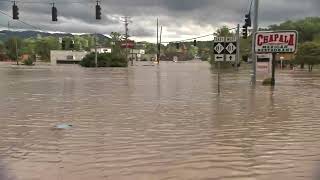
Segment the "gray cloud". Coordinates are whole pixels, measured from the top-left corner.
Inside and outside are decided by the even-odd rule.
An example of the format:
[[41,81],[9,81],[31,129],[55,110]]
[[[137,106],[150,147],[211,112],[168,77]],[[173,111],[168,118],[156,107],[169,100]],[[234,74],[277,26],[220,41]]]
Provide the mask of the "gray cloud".
[[[160,24],[164,27],[164,38],[177,39],[184,37],[211,33],[218,27],[222,25],[227,25],[234,26],[239,23],[243,24],[244,15],[248,10],[249,0],[151,0],[102,0],[101,4],[103,14],[103,18],[100,22],[95,20],[95,1],[91,0],[78,0],[79,3],[72,3],[66,0],[56,0],[56,5],[59,15],[57,23],[51,23],[51,8],[50,1],[39,3],[26,3],[33,0],[26,0],[18,4],[20,9],[20,19],[40,27],[44,30],[83,33],[89,32],[108,33],[115,31],[124,32],[124,26],[120,19],[124,15],[132,17],[132,22],[129,27],[132,36],[143,39],[149,38],[153,39],[156,32],[155,24],[157,16],[160,20]],[[309,16],[320,16],[320,0],[276,0],[278,1],[265,0],[260,3],[260,25],[265,27],[270,24],[278,23],[290,19],[298,19]],[[0,10],[4,11],[11,14],[11,2],[6,2],[0,1]],[[20,23],[10,20],[11,24],[16,27],[25,28],[31,28]],[[0,26],[6,25],[9,18],[0,16]]]

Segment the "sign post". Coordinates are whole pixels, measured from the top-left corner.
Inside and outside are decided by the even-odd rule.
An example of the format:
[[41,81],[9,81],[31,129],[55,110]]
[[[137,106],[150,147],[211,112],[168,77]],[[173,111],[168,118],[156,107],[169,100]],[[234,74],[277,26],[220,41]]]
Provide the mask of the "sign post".
[[274,86],[275,84],[275,76],[276,58],[276,54],[279,53],[295,53],[297,48],[297,39],[298,35],[297,31],[270,31],[266,32],[257,32],[255,35],[254,42],[254,47],[255,53],[272,53],[272,70],[271,85]]
[[218,76],[217,74],[218,78],[218,94],[220,94],[220,70],[221,62],[223,62],[225,58],[225,37],[215,37],[214,40],[214,50],[215,56],[214,54],[215,62],[218,62]]

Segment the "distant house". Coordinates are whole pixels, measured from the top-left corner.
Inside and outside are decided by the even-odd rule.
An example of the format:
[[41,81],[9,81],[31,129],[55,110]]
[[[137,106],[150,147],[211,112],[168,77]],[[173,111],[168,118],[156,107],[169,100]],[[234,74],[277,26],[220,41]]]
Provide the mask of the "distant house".
[[50,54],[51,65],[64,64],[78,64],[88,53],[89,52],[83,51],[72,51],[56,50],[52,50],[51,49]]
[[[110,48],[104,47],[100,47],[98,48],[97,49],[97,53],[100,53],[98,54],[103,53],[111,53],[112,51],[112,49]],[[95,49],[93,48],[92,47],[90,51],[92,52],[95,52]]]

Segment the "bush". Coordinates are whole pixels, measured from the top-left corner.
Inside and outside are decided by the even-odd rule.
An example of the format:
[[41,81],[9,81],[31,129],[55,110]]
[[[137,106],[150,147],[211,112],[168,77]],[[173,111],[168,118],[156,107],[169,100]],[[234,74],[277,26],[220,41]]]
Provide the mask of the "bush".
[[[120,56],[113,55],[113,54],[102,53],[97,55],[99,56],[97,57],[98,61],[98,67],[127,67],[127,62],[125,58]],[[95,53],[90,53],[84,57],[80,63],[81,66],[84,67],[95,67]]]
[[270,78],[266,78],[268,79],[264,79],[262,83],[262,85],[267,86],[272,85],[272,79]]
[[27,60],[23,61],[23,65],[29,66],[33,66],[34,65],[33,58],[29,57]]

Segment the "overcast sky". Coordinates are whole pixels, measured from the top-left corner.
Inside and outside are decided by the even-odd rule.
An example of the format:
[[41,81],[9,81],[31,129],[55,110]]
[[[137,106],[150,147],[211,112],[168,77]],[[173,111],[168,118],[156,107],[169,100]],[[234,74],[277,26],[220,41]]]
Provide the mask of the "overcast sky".
[[[22,0],[18,2],[20,16],[20,20],[24,21],[36,26],[45,31],[55,31],[77,33],[92,33],[96,32],[106,34],[115,31],[124,33],[124,25],[121,21],[121,16],[130,16],[132,21],[129,26],[130,34],[136,40],[146,40],[152,42],[156,42],[156,18],[158,17],[161,25],[163,26],[163,42],[183,39],[213,33],[219,26],[226,25],[230,27],[235,27],[238,23],[243,24],[244,20],[244,15],[248,12],[250,0],[102,0],[101,4],[102,10],[102,20],[98,21],[95,20],[95,1],[91,0],[55,0],[58,11],[58,22],[51,22],[51,8],[50,1],[42,0]],[[260,0],[260,26],[265,27],[269,25],[291,19],[299,19],[310,16],[320,16],[320,0]],[[33,28],[11,19],[0,14],[0,26],[3,28],[7,26],[9,20],[12,28],[29,29]],[[0,0],[0,10],[12,15],[11,9],[12,3],[7,0]]]

